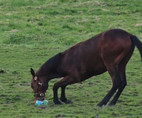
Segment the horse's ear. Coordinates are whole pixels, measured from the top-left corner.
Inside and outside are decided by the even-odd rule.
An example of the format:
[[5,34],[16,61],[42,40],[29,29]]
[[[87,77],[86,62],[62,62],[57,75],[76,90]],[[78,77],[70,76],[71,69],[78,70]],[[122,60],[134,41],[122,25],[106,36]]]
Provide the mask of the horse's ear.
[[31,70],[30,70],[33,77],[35,77],[35,72],[31,67]]

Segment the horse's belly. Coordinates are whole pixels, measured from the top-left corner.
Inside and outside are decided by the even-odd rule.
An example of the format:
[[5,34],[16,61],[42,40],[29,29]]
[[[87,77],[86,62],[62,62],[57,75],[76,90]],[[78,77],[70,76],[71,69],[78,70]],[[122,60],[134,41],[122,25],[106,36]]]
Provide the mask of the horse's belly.
[[93,76],[95,76],[103,73],[107,71],[108,70],[104,67],[101,68],[93,69],[87,71],[83,74],[82,79],[83,80],[87,79]]

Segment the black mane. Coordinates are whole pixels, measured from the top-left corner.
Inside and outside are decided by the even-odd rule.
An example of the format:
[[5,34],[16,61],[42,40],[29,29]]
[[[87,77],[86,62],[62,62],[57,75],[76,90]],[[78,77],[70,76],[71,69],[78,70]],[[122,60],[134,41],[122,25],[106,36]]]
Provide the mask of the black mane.
[[56,77],[61,76],[61,75],[60,71],[61,72],[60,68],[61,60],[61,53],[58,53],[58,54],[54,56],[44,63],[37,72],[36,75],[39,76],[48,76],[50,78],[53,76],[58,76]]

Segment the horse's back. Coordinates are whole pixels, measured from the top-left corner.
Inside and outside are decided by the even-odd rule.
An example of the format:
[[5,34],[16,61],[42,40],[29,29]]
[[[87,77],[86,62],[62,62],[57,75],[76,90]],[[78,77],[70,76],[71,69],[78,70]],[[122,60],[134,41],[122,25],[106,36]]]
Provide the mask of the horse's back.
[[62,65],[64,69],[67,73],[73,74],[77,73],[78,75],[85,76],[85,78],[95,75],[101,74],[107,70],[106,66],[108,65],[112,65],[119,64],[124,57],[126,56],[129,51],[131,47],[131,43],[132,43],[130,39],[130,34],[122,30],[118,29],[112,29],[114,30],[109,30],[101,33],[95,36],[90,39],[79,43],[70,48],[61,54],[63,55]]

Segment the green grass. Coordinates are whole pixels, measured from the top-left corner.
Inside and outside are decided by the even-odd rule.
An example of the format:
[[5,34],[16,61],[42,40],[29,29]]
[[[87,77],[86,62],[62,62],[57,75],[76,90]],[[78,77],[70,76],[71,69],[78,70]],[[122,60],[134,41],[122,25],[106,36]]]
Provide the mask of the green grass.
[[67,87],[67,97],[72,100],[74,104],[57,106],[53,104],[52,100],[53,96],[52,89],[54,83],[58,81],[57,79],[53,80],[49,83],[50,85],[45,97],[49,102],[49,106],[43,110],[34,106],[32,89],[30,88],[31,76],[29,71],[31,67],[37,70],[45,61],[59,52],[63,51],[78,42],[88,39],[98,33],[113,28],[121,28],[137,36],[142,41],[142,0],[121,0],[117,1],[107,0],[0,0],[0,70],[4,70],[4,73],[0,73],[0,118],[33,118],[40,117],[57,118],[61,117],[66,118],[140,118],[142,114],[142,90],[141,92],[142,84],[142,65],[137,48],[127,66],[127,78],[128,84],[115,107],[110,107],[97,108],[96,105],[105,95],[111,87],[111,80],[107,72],[99,76],[90,78],[81,84],[75,84]]

